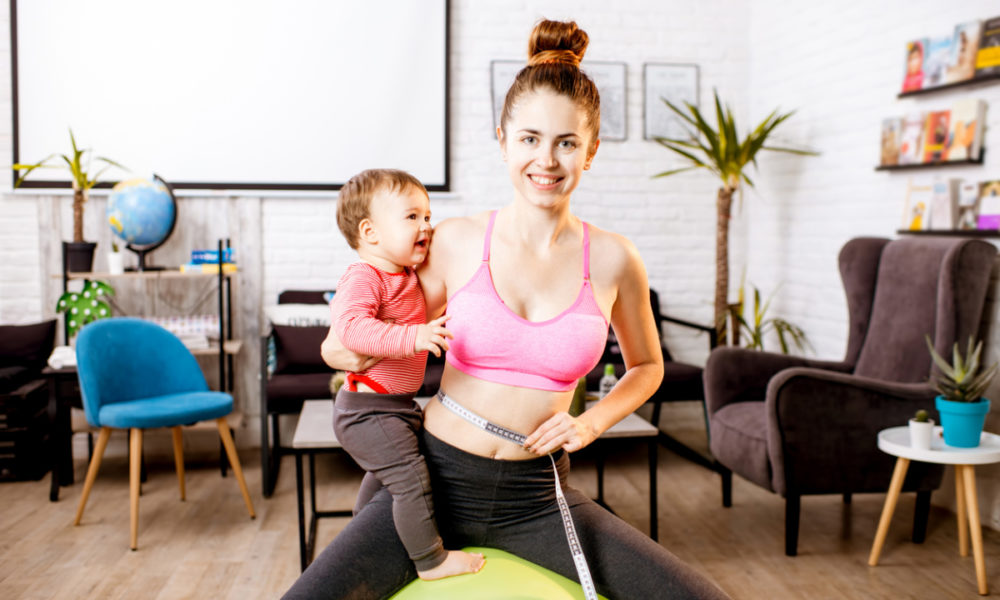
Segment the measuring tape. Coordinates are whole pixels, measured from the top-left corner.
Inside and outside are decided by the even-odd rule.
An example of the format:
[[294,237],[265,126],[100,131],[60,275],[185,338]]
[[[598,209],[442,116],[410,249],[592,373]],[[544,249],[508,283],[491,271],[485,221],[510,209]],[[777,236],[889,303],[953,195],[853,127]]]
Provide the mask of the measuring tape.
[[[553,456],[549,454],[555,477],[556,498],[565,532],[582,589],[586,600],[597,600],[597,595],[587,563],[573,523],[569,508],[562,489]],[[493,423],[463,407],[446,395],[443,391],[439,391],[436,396],[444,406],[470,423],[491,434],[523,447],[527,436]]]

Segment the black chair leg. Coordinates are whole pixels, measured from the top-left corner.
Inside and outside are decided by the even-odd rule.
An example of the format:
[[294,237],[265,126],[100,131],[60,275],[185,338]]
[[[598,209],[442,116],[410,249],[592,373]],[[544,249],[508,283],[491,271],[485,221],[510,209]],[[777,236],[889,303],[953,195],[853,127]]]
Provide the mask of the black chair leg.
[[722,503],[724,507],[732,507],[732,471],[720,464],[716,463],[716,470],[720,473],[722,488]]
[[843,496],[843,503],[846,504],[851,504],[852,502],[852,493],[844,493]]
[[[228,460],[224,445],[220,437],[220,448],[219,463],[221,475],[224,479],[227,475]],[[231,437],[235,437],[234,434],[234,430],[230,427],[229,429]]]
[[923,543],[925,539],[928,521],[931,496],[931,490],[917,492],[914,516],[912,539],[913,543]]
[[785,525],[785,554],[793,558],[797,553],[797,545],[800,511],[800,496],[796,495],[787,495],[786,500]]
[[260,425],[261,429],[261,442],[260,446],[261,456],[262,486],[262,493],[265,498],[269,498],[273,493],[273,487],[271,477],[271,455],[269,437],[269,421],[266,407],[262,407],[261,421]]

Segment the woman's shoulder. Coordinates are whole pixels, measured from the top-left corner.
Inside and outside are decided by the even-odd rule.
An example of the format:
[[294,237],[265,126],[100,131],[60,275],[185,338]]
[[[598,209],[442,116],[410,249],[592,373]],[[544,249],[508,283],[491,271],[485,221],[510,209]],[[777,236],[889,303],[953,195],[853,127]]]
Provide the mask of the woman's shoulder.
[[436,245],[440,243],[449,247],[461,247],[473,242],[482,242],[489,219],[490,211],[485,211],[480,213],[472,215],[445,219],[434,228],[433,244]]
[[642,259],[634,243],[626,237],[620,234],[602,229],[588,223],[590,243],[591,271],[594,276],[610,280],[617,280],[624,274],[629,273],[642,264]]

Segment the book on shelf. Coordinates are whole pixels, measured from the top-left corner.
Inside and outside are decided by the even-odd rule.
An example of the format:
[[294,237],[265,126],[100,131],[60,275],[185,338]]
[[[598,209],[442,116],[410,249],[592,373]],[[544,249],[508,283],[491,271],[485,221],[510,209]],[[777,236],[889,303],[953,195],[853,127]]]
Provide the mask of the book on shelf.
[[902,125],[902,118],[895,117],[882,120],[881,139],[881,153],[880,164],[884,166],[898,165],[900,156],[900,137]]
[[929,221],[928,228],[934,230],[952,230],[956,228],[958,208],[958,191],[962,180],[957,178],[951,179],[943,179],[939,178],[933,182],[930,208],[928,213]]
[[987,103],[982,100],[970,98],[963,98],[952,106],[949,121],[949,129],[944,156],[946,161],[953,161],[976,160],[980,155]]
[[[219,272],[219,267],[218,263],[189,263],[180,265],[180,271],[183,273],[204,273],[215,274]],[[223,273],[233,273],[237,271],[237,265],[234,263],[222,263],[222,269]]]
[[976,66],[976,60],[981,34],[982,20],[973,20],[955,25],[955,30],[952,40],[950,55],[945,74],[945,83],[954,83],[971,79],[975,76]]
[[920,164],[922,161],[922,152],[923,146],[922,142],[925,123],[925,113],[913,113],[904,117],[902,121],[899,146],[899,165],[914,164]]
[[924,73],[925,53],[928,43],[926,38],[918,39],[906,43],[906,53],[904,67],[904,80],[902,86],[902,92],[918,91],[924,87]]
[[979,183],[970,181],[963,181],[959,184],[958,201],[957,230],[973,230],[977,228],[979,196]]
[[928,213],[932,198],[933,192],[932,185],[914,184],[911,179],[908,183],[905,205],[904,209],[902,229],[914,231],[927,230],[929,224]]
[[977,228],[981,230],[1000,230],[1000,180],[994,180],[981,182],[979,186],[979,211],[977,223]]
[[979,45],[976,56],[976,77],[983,77],[1000,75],[1000,16],[984,20]]
[[923,139],[923,152],[922,163],[930,163],[939,162],[943,160],[949,130],[950,110],[941,110],[928,112]]
[[923,75],[922,90],[940,86],[946,84],[946,73],[951,56],[952,48],[952,36],[943,36],[928,39],[923,67]]

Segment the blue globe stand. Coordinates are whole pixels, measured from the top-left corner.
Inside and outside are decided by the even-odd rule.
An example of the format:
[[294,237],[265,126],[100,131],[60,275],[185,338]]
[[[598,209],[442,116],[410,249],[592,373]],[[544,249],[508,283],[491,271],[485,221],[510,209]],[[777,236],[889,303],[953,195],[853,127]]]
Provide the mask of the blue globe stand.
[[125,268],[126,271],[134,272],[153,271],[165,270],[166,267],[160,266],[147,265],[145,260],[146,254],[162,246],[171,235],[176,225],[177,219],[177,205],[172,186],[166,181],[154,172],[153,177],[154,181],[159,181],[166,189],[174,206],[174,218],[171,223],[169,229],[162,239],[155,243],[142,245],[128,243],[124,246],[137,254],[137,265],[134,267],[130,266]]

